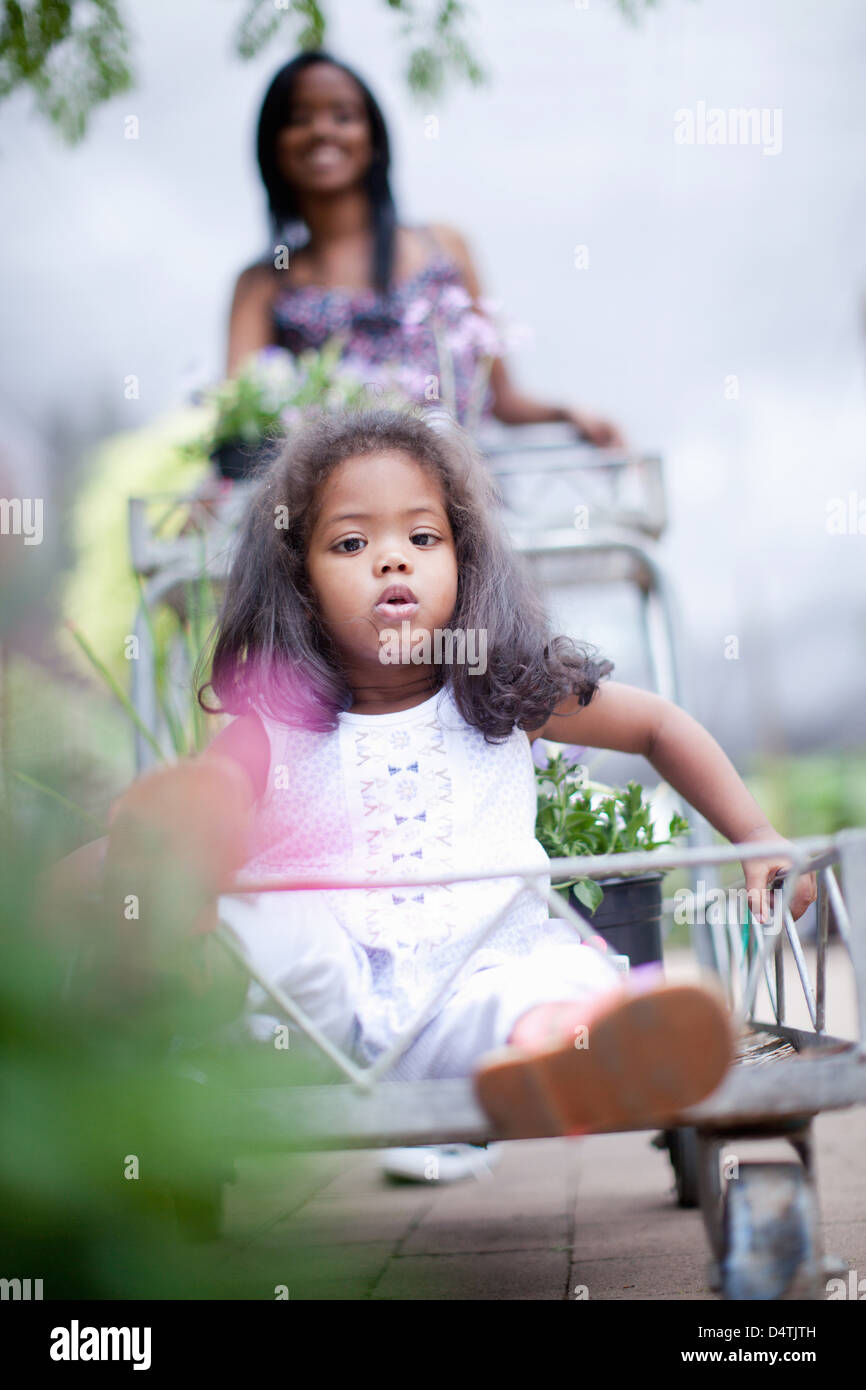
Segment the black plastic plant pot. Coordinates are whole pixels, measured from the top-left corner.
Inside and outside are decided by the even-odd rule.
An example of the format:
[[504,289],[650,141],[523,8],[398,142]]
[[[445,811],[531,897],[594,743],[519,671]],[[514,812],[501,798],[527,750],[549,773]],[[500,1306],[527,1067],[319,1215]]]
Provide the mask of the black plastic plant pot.
[[593,928],[608,944],[613,952],[628,956],[631,967],[662,961],[662,873],[653,872],[638,876],[598,880],[605,896],[591,919],[586,910],[574,897],[573,890],[569,890],[569,904],[591,922]]
[[247,479],[255,475],[273,456],[273,441],[268,441],[255,445],[247,445],[238,440],[224,442],[213,450],[210,457],[220,476],[235,481]]

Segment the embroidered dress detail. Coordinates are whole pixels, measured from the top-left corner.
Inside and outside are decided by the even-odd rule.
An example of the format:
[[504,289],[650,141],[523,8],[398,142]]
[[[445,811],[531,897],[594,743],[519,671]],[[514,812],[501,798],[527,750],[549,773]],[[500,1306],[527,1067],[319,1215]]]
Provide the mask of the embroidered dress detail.
[[411,872],[421,877],[522,867],[538,868],[540,887],[549,887],[549,859],[534,835],[537,797],[529,740],[518,728],[501,744],[491,744],[462,718],[448,686],[411,710],[383,715],[338,714],[338,728],[330,733],[311,733],[264,720],[272,746],[269,788],[258,812],[246,874],[351,875],[371,883],[367,889],[321,891],[330,910],[369,961],[371,986],[360,1016],[362,1055],[371,1061],[427,1002],[484,927],[514,897],[503,918],[456,977],[450,993],[473,971],[527,954],[540,942],[577,941],[574,933],[561,919],[550,919],[547,905],[512,875],[473,882],[377,888],[375,880]]

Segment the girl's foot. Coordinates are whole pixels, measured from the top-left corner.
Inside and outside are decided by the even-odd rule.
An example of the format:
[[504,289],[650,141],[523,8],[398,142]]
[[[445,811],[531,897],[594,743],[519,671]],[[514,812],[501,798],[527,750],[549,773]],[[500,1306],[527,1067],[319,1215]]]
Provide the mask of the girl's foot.
[[654,984],[636,990],[626,988],[583,1002],[564,1001],[530,1010],[514,1026],[511,1045],[482,1057],[473,1076],[476,1095],[503,1139],[563,1135],[630,1129],[668,1127],[678,1114],[711,1093],[724,1077],[733,1055],[733,1032],[724,998],[714,987]]

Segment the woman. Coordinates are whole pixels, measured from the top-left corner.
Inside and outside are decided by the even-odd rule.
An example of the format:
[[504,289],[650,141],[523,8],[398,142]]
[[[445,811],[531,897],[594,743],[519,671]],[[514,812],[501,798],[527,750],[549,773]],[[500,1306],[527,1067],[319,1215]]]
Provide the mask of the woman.
[[[344,353],[372,369],[389,362],[416,367],[414,394],[421,395],[421,382],[439,374],[440,366],[432,331],[418,319],[417,305],[428,303],[439,315],[463,302],[481,312],[482,289],[464,240],[453,228],[439,225],[427,228],[398,225],[388,180],[389,142],[382,112],[361,78],[322,51],[307,51],[277,72],[264,99],[258,126],[258,160],[269,203],[274,254],[244,270],[236,282],[230,316],[227,371],[232,376],[247,355],[273,343],[297,353],[308,347],[318,348],[335,333],[344,337]],[[495,357],[481,414],[509,424],[568,422],[582,438],[598,446],[622,446],[623,439],[614,425],[570,406],[546,404],[522,394],[512,382],[500,357]],[[455,396],[461,418],[465,415],[483,343],[460,334],[452,349]],[[289,266],[277,251],[287,246]]]

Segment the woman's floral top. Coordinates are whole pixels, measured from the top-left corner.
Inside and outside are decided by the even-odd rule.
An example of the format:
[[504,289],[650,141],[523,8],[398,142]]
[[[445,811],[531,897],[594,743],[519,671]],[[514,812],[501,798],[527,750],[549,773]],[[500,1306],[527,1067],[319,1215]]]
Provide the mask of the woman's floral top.
[[444,403],[465,424],[491,417],[493,398],[488,382],[489,360],[504,351],[498,333],[489,319],[475,309],[455,260],[438,252],[425,268],[383,294],[376,290],[328,289],[313,285],[287,288],[278,293],[273,309],[277,343],[295,356],[309,349],[320,350],[328,340],[338,337],[342,344],[341,368],[373,388],[394,388],[421,404]]

